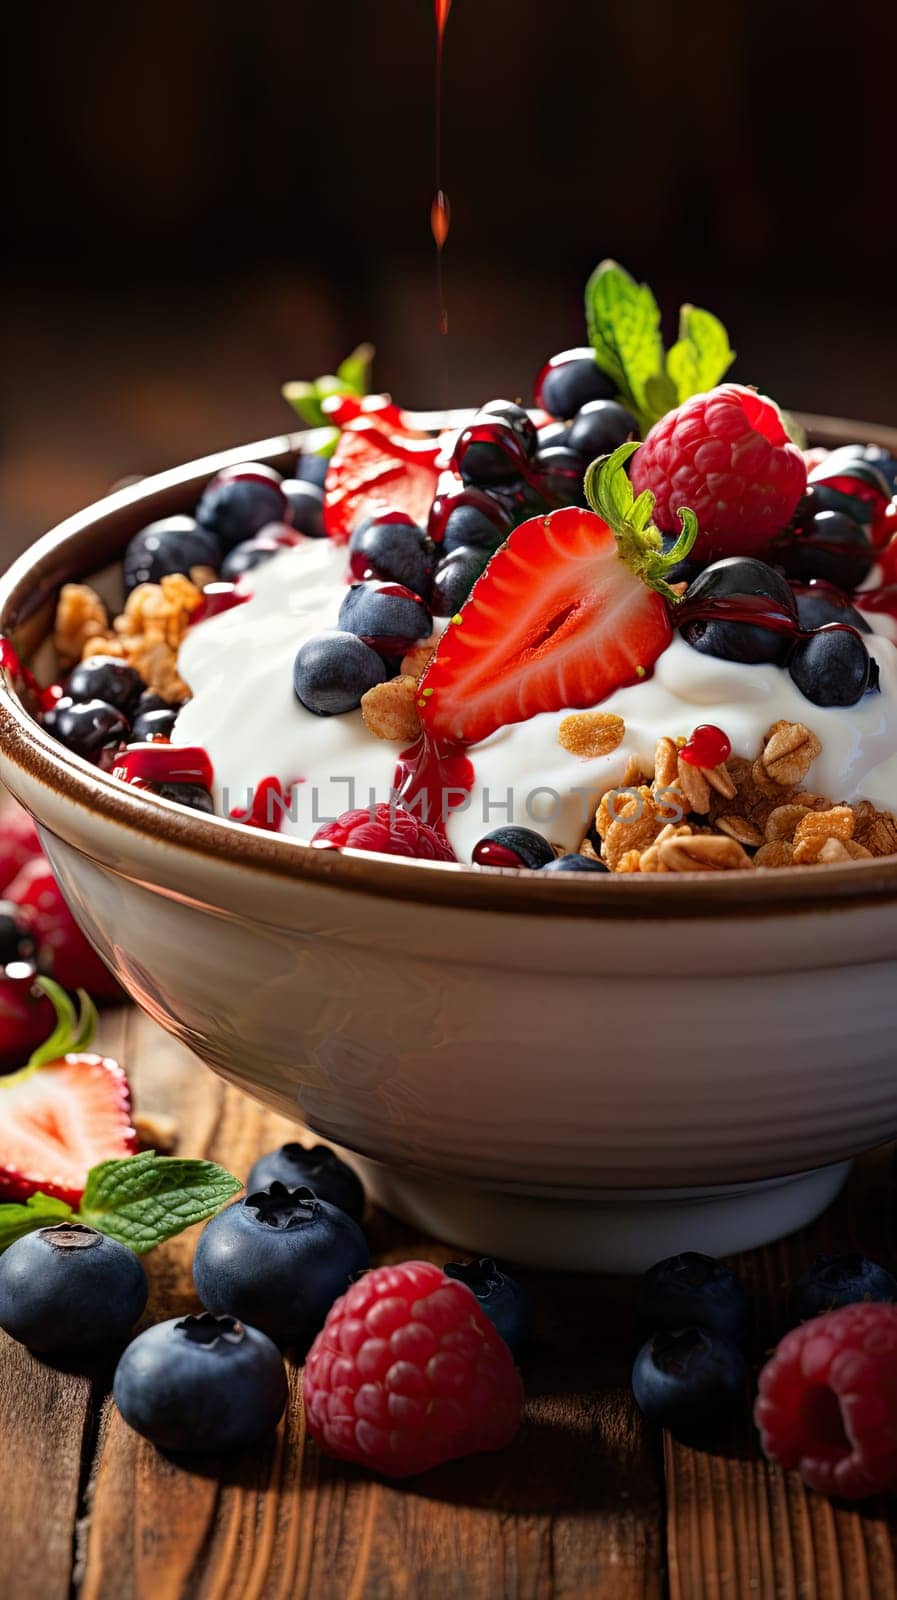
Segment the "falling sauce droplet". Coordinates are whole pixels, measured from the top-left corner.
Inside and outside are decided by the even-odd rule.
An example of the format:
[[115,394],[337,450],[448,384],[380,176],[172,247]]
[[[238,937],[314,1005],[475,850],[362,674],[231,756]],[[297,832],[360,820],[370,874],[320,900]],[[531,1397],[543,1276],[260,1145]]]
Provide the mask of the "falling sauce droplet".
[[443,190],[439,189],[435,194],[431,207],[430,220],[432,233],[438,249],[442,249],[448,236],[451,216],[450,209],[450,203],[447,196]]
[[435,106],[435,150],[436,188],[430,211],[430,224],[437,251],[437,290],[440,334],[446,335],[448,331],[448,319],[444,295],[442,252],[449,232],[451,217],[450,205],[442,183],[442,74],[444,33],[451,6],[452,0],[435,0],[435,17],[437,34],[436,57]]

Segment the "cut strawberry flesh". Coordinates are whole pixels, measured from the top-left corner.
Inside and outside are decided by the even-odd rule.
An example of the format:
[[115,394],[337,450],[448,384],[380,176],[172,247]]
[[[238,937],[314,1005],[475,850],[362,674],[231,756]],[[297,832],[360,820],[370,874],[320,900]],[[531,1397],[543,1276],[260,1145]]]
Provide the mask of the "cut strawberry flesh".
[[432,737],[451,743],[475,744],[502,726],[526,720],[541,712],[593,706],[617,689],[640,681],[670,642],[672,631],[666,603],[621,560],[613,533],[596,513],[571,507],[521,524],[495,555],[455,621],[449,627],[421,683],[421,721]]
[[443,449],[440,440],[405,432],[387,431],[371,418],[360,417],[343,428],[328,470],[325,492],[325,528],[330,537],[345,542],[363,518],[388,510],[404,511],[419,525],[426,526],[438,479],[437,462]]
[[0,1200],[22,1200],[38,1190],[77,1206],[90,1168],[101,1161],[133,1154],[138,1143],[131,1122],[130,1092],[125,1074],[116,1062],[91,1053],[70,1055],[30,1073],[17,1074],[0,1081]]

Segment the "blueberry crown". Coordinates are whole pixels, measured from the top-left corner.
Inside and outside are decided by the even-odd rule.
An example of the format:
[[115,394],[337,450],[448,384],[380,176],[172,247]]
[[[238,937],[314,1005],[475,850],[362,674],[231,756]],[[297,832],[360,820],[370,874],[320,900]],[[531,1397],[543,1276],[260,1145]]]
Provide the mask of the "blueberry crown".
[[74,1221],[62,1221],[39,1230],[41,1236],[55,1249],[69,1250],[89,1248],[102,1241],[102,1234],[88,1225]]
[[282,1147],[282,1154],[291,1162],[308,1172],[315,1173],[331,1170],[341,1164],[331,1149],[322,1143],[310,1148],[296,1142],[289,1142]]
[[444,1269],[446,1275],[463,1283],[482,1301],[498,1293],[501,1289],[505,1280],[505,1275],[492,1258],[483,1257],[477,1260],[464,1263],[448,1263]]
[[303,1226],[318,1216],[320,1212],[320,1203],[311,1188],[306,1185],[291,1189],[279,1181],[274,1181],[265,1189],[247,1196],[243,1203],[244,1207],[253,1214],[258,1222],[276,1229],[284,1230]]
[[655,1333],[651,1341],[651,1351],[654,1364],[660,1371],[672,1376],[683,1376],[694,1359],[700,1357],[707,1348],[708,1340],[707,1335],[695,1326],[674,1330],[663,1330]]
[[245,1336],[242,1324],[232,1316],[226,1315],[216,1316],[209,1312],[204,1312],[198,1315],[189,1315],[177,1322],[175,1326],[176,1330],[192,1343],[208,1347],[213,1346],[220,1340],[230,1344],[239,1344]]

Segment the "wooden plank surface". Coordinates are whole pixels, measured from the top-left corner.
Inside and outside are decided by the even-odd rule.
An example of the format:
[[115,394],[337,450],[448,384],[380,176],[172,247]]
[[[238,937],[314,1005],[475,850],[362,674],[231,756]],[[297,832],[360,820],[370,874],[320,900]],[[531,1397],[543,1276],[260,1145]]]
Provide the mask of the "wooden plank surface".
[[[536,1339],[524,1370],[528,1401],[525,1425],[510,1452],[450,1465],[410,1484],[394,1487],[324,1459],[304,1435],[298,1371],[291,1371],[289,1412],[273,1440],[214,1469],[173,1464],[125,1427],[109,1399],[110,1360],[67,1372],[42,1364],[0,1334],[0,1428],[4,1457],[2,1600],[233,1600],[579,1600],[879,1600],[897,1596],[897,1539],[891,1507],[834,1508],[761,1460],[747,1414],[713,1455],[658,1437],[643,1424],[627,1389],[632,1340],[629,1286],[623,1279],[528,1274],[537,1313]],[[103,1018],[102,1046],[128,1066],[139,1110],[174,1115],[180,1152],[216,1158],[242,1177],[257,1154],[296,1132],[291,1125],[226,1087],[148,1020],[125,1009]],[[740,1258],[756,1293],[758,1357],[784,1327],[785,1287],[818,1247],[857,1248],[892,1262],[895,1185],[892,1151],[882,1151],[862,1161],[846,1196],[816,1227],[780,1245]],[[196,1308],[190,1275],[196,1229],[148,1257],[151,1287],[148,1321]],[[367,1221],[374,1259],[449,1258],[451,1251],[374,1212]]]

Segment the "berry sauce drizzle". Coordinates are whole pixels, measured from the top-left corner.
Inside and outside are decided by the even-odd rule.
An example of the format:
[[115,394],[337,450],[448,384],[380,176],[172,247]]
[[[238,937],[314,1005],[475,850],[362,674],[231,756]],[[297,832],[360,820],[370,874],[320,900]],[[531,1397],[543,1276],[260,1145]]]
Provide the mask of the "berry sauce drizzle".
[[393,782],[394,795],[401,804],[445,837],[448,813],[465,804],[471,792],[475,778],[475,769],[468,757],[460,752],[440,753],[425,734],[399,756]]
[[202,591],[202,599],[198,607],[194,610],[189,619],[189,625],[193,626],[217,616],[246,602],[252,597],[250,591],[242,589],[236,584],[223,581],[208,584]]
[[195,784],[211,790],[214,776],[212,762],[206,750],[199,746],[176,746],[158,739],[126,746],[117,752],[112,768],[113,775],[125,782],[139,785],[180,784]]
[[458,476],[453,471],[445,471],[439,477],[428,521],[427,531],[431,539],[437,544],[443,541],[448,520],[452,512],[460,506],[473,506],[495,525],[497,534],[505,535],[509,530],[509,520],[493,496],[473,486],[459,486]]
[[236,807],[229,810],[229,819],[270,832],[280,832],[290,807],[292,785],[283,785],[276,776],[270,775],[260,779],[252,789],[250,802],[247,808]]
[[30,694],[36,698],[40,711],[45,712],[52,710],[63,696],[64,691],[60,684],[51,684],[46,689],[42,689],[28,667],[24,665],[17,651],[8,637],[0,634],[0,668],[4,669]]
[[862,634],[848,623],[832,622],[815,629],[802,629],[794,616],[772,598],[758,595],[717,595],[702,599],[682,600],[675,605],[672,614],[673,625],[680,629],[692,622],[701,621],[734,622],[762,627],[774,632],[785,635],[797,642],[819,633],[836,630],[851,633],[862,641]]

